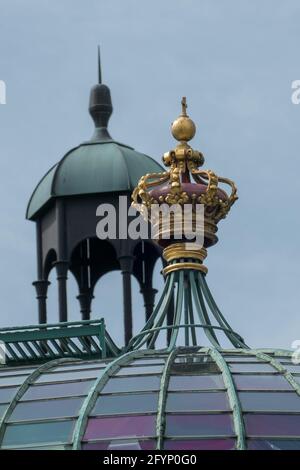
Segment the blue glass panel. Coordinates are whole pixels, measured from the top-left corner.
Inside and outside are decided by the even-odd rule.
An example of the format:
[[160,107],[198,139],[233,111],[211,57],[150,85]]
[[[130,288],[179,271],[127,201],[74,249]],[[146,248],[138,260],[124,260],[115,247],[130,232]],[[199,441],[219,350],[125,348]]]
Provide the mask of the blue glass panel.
[[148,376],[111,378],[105,386],[102,391],[103,393],[118,392],[136,391],[159,390],[160,386],[160,377],[156,376],[152,376],[148,375]]
[[18,387],[8,387],[6,388],[0,388],[0,403],[3,403],[10,402],[10,401],[15,394],[18,389]]
[[[58,384],[38,385],[30,386],[23,396],[21,401],[38,399],[45,398],[66,397],[70,396],[85,395],[89,392],[90,388],[94,382],[94,380],[89,380],[85,381],[60,383]],[[0,392],[1,395],[1,389]]]
[[84,398],[65,398],[45,401],[47,400],[24,402],[19,402],[10,417],[9,421],[19,421],[26,420],[31,421],[41,419],[57,418],[66,417],[73,417],[77,416],[81,405]]
[[287,412],[291,411],[300,412],[300,397],[294,392],[239,392],[239,396],[243,410],[246,411],[278,411]]
[[230,410],[228,399],[226,393],[222,392],[212,392],[208,393],[204,392],[199,393],[195,392],[187,393],[189,392],[183,392],[179,393],[173,392],[169,392],[167,398],[166,407],[166,411],[181,411],[185,412],[192,411],[226,411]]
[[140,413],[154,412],[157,411],[158,393],[147,393],[141,394],[129,393],[131,394],[113,395],[108,395],[100,396],[97,400],[96,404],[91,414],[92,415],[104,415],[117,414]]
[[292,390],[291,386],[284,376],[280,375],[234,375],[233,373],[234,380],[238,389],[243,390]]
[[224,388],[224,383],[220,374],[218,375],[189,375],[171,376],[169,384],[169,390],[202,390],[217,389]]
[[150,374],[156,373],[160,375],[162,371],[164,366],[162,365],[149,365],[151,366],[131,367],[123,367],[114,375],[119,376],[131,375]]
[[7,425],[3,440],[3,446],[18,446],[30,444],[47,443],[66,443],[70,441],[74,425],[74,421],[61,421],[40,423],[20,424],[13,424]]
[[102,375],[104,369],[86,369],[88,370],[72,371],[62,372],[42,374],[36,381],[36,383],[56,382],[65,381],[71,381],[78,380],[86,378],[94,378],[98,377]]
[[240,364],[236,363],[230,363],[229,365],[230,369],[233,373],[236,372],[246,372],[244,373],[251,372],[255,372],[259,373],[266,372],[276,372],[276,369],[269,364],[256,362],[258,363],[251,364],[253,363],[244,363]]

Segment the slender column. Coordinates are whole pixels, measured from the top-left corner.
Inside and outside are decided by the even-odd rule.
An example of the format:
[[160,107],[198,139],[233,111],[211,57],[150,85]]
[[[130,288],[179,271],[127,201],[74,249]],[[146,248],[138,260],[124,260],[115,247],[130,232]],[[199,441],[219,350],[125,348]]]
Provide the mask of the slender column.
[[68,261],[61,260],[54,263],[57,272],[58,292],[59,322],[67,322],[68,315],[67,314],[67,281]]
[[123,303],[124,323],[124,327],[125,347],[132,337],[133,322],[132,319],[132,298],[131,281],[131,277],[133,266],[134,257],[131,255],[124,255],[119,257],[120,266],[123,280]]
[[91,311],[91,302],[94,297],[90,286],[90,282],[89,269],[90,269],[89,262],[90,264],[89,255],[89,247],[88,249],[89,239],[82,241],[80,252],[80,271],[79,294],[77,298],[79,301],[82,320],[89,320]]
[[38,301],[38,318],[39,324],[42,324],[47,323],[47,307],[46,303],[48,287],[50,284],[50,282],[46,280],[38,280],[32,283],[36,290],[36,297]]
[[91,308],[91,304],[92,300],[94,297],[91,293],[90,291],[81,291],[77,297],[78,301],[79,300],[81,316],[82,316],[82,320],[89,320],[90,318]]

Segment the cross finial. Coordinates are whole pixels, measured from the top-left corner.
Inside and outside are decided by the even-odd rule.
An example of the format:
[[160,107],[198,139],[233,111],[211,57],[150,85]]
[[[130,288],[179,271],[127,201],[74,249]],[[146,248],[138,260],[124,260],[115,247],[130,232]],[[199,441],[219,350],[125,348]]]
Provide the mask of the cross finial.
[[182,116],[187,116],[187,112],[186,112],[188,105],[187,107],[186,97],[183,97],[181,101],[182,109]]

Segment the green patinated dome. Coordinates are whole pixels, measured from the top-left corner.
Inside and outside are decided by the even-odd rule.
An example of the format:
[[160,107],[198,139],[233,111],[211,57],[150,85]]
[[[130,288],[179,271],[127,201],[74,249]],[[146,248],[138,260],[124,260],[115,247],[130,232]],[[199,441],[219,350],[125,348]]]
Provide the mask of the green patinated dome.
[[160,164],[150,157],[142,153],[136,151],[131,147],[118,142],[112,139],[107,129],[108,121],[112,111],[112,106],[109,88],[102,83],[92,87],[90,100],[89,111],[95,124],[95,131],[90,141],[86,142],[71,150],[55,165],[45,175],[34,190],[29,202],[26,215],[27,219],[34,219],[36,214],[53,198],[57,197],[116,192],[132,191],[141,177],[147,173],[164,171]]
[[109,139],[101,141],[85,143],[68,152],[62,160],[49,170],[49,171],[38,184],[31,197],[28,205],[26,217],[29,219],[34,218],[35,214],[48,202],[54,197],[113,192],[132,191],[136,185],[140,177],[149,172],[161,172],[162,168],[157,162],[150,157],[136,151],[132,148]]

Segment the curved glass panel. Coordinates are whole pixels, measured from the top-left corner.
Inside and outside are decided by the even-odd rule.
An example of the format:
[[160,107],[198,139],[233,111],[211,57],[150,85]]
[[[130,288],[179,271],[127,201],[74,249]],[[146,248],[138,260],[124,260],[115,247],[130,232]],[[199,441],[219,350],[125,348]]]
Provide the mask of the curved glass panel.
[[166,422],[166,436],[170,437],[173,436],[208,436],[231,435],[233,434],[233,430],[231,416],[230,414],[210,415],[197,415],[188,414],[184,415],[167,415]]
[[231,450],[235,448],[235,439],[203,439],[201,440],[168,440],[164,441],[164,450]]
[[1,419],[4,414],[6,410],[9,405],[8,403],[6,404],[0,405],[0,421]]
[[300,365],[286,364],[282,364],[285,369],[289,372],[294,373],[299,373],[300,375]]
[[151,416],[138,416],[99,418],[89,418],[88,423],[84,437],[84,440],[96,439],[105,438],[103,439],[130,437],[150,437],[155,435],[155,416]]
[[[38,399],[45,398],[66,397],[71,396],[86,395],[94,382],[94,380],[86,380],[88,381],[74,382],[69,382],[56,384],[42,385],[36,385],[30,386],[21,399],[21,401]],[[1,395],[1,389],[0,392]]]
[[82,450],[155,450],[156,446],[156,440],[141,440],[131,439],[129,440],[121,440],[105,441],[90,443],[83,443]]
[[11,376],[1,377],[0,375],[0,387],[14,385],[21,385],[25,380],[28,376],[27,374],[25,375],[18,375],[14,376],[10,375]]
[[41,401],[19,402],[10,417],[9,421],[11,422],[24,420],[28,420],[32,421],[40,419],[45,419],[77,416],[81,405],[84,398],[65,398],[63,399],[58,399],[46,401],[43,400]]
[[158,403],[158,393],[150,393],[138,394],[130,393],[132,394],[112,395],[108,395],[100,396],[97,400],[96,404],[91,414],[92,415],[102,415],[119,414],[156,412]]
[[4,436],[2,446],[16,446],[41,443],[53,443],[51,442],[64,443],[70,441],[75,422],[70,420],[68,421],[61,421],[40,423],[18,424],[11,424],[7,425]]
[[204,392],[199,393],[195,392],[182,392],[178,393],[174,392],[169,392],[167,398],[166,407],[166,411],[172,412],[175,411],[189,412],[190,411],[230,411],[230,407],[226,393],[222,392],[212,392],[208,393]]
[[279,411],[286,412],[293,411],[300,412],[300,397],[296,393],[292,392],[248,392],[239,392],[239,396],[242,407],[244,411]]
[[4,368],[1,370],[0,368],[0,380],[4,376],[14,375],[12,376],[20,375],[28,375],[32,373],[36,368],[25,368],[20,367],[13,369],[8,369]]
[[96,362],[83,363],[85,362],[77,363],[67,363],[63,366],[59,366],[52,369],[51,370],[55,372],[65,372],[81,370],[94,369],[102,369],[106,367],[108,363],[104,363],[103,361],[94,361]]
[[136,365],[151,365],[164,364],[167,357],[159,357],[155,356],[155,357],[144,358],[138,359],[133,360],[130,364],[135,366]]
[[288,415],[258,414],[247,414],[244,416],[245,428],[246,426],[247,435],[252,436],[283,436],[281,437],[290,436],[295,436],[300,437],[300,415]]
[[279,440],[280,439],[274,440],[273,439],[268,441],[264,440],[248,440],[248,444],[247,448],[250,450],[300,450],[300,440],[287,440],[283,439]]
[[250,363],[244,363],[240,364],[236,363],[232,364],[228,364],[231,371],[234,372],[255,372],[259,373],[266,372],[276,372],[276,369],[269,364],[265,363],[260,363],[258,362],[254,364]]
[[160,386],[160,377],[156,376],[141,376],[137,377],[111,378],[105,386],[102,391],[102,393],[117,392],[140,391],[155,390],[159,390]]
[[260,362],[258,358],[257,357],[253,355],[251,356],[249,355],[247,356],[243,354],[239,354],[241,355],[223,355],[224,359],[228,362]]
[[86,378],[95,378],[102,374],[103,369],[86,369],[88,370],[72,371],[62,372],[42,374],[36,381],[36,383],[51,382],[69,381],[78,380]]
[[216,375],[202,375],[171,376],[169,384],[169,390],[200,390],[219,389],[224,388],[224,383],[221,374]]
[[162,371],[164,366],[162,365],[152,365],[148,366],[140,367],[142,366],[136,367],[131,366],[129,367],[123,367],[114,375],[118,376],[135,375],[147,374],[151,374],[155,373],[160,374]]
[[234,380],[238,389],[243,390],[293,390],[291,386],[287,381],[284,376],[280,375],[233,375]]
[[13,397],[18,389],[18,387],[9,387],[5,388],[0,388],[0,403],[5,403],[10,402]]

